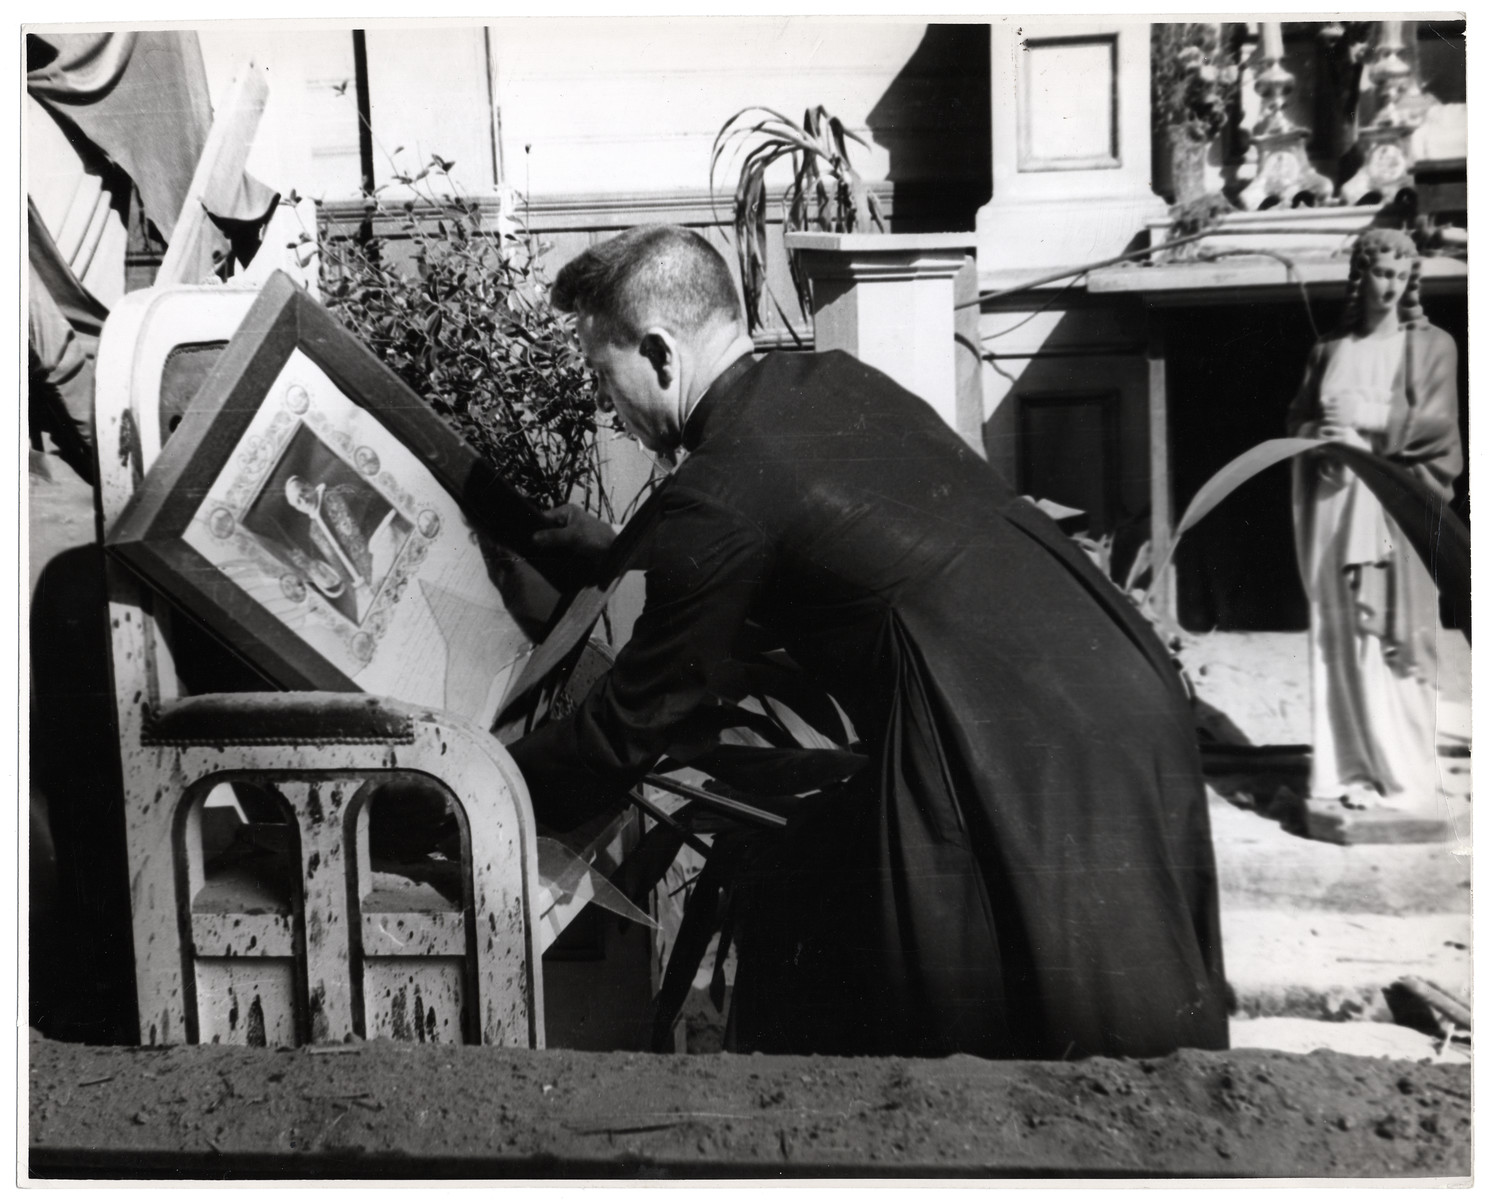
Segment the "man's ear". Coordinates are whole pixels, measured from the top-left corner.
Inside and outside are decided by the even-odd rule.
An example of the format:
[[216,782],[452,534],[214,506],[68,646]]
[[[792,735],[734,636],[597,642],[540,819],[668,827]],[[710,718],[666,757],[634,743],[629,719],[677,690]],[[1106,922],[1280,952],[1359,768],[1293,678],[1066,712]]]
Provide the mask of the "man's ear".
[[641,353],[648,361],[656,374],[660,386],[665,388],[670,386],[677,373],[678,365],[677,344],[671,332],[664,328],[654,327],[647,330],[642,337],[639,348]]

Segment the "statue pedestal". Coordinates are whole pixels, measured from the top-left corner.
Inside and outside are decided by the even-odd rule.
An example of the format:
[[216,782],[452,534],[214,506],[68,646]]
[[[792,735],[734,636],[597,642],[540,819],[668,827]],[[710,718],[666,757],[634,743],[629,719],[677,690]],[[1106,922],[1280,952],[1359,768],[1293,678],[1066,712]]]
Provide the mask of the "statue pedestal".
[[[905,234],[843,234],[800,232],[786,235],[787,248],[798,253],[803,270],[811,281],[815,350],[840,349],[879,369],[930,404],[947,423],[973,445],[979,447],[983,400],[960,387],[955,334],[957,281],[974,251],[975,237],[972,233]],[[976,305],[969,309],[976,321]]]
[[1450,842],[1455,834],[1448,820],[1437,815],[1380,809],[1348,809],[1339,802],[1311,799],[1304,802],[1306,834],[1310,839],[1344,845],[1379,844],[1412,844]]
[[1357,204],[1364,195],[1375,192],[1385,200],[1391,200],[1399,189],[1413,184],[1412,127],[1405,125],[1368,127],[1357,138],[1363,153],[1363,165],[1341,188],[1341,196],[1346,204]]
[[1278,200],[1278,207],[1289,208],[1301,193],[1312,194],[1319,205],[1330,199],[1333,189],[1330,181],[1316,171],[1310,162],[1305,146],[1308,133],[1303,128],[1275,134],[1261,135],[1255,138],[1258,150],[1258,167],[1256,176],[1239,197],[1246,209],[1256,211],[1271,198]]

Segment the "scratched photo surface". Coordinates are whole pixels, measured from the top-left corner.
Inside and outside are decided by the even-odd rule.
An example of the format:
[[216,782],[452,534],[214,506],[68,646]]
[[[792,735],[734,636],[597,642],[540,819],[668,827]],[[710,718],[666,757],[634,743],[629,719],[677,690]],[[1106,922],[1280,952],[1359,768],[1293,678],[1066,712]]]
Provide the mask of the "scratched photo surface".
[[[1473,844],[1470,595],[1442,561],[1471,512],[1467,18],[1457,12],[1148,14],[901,11],[850,16],[565,14],[485,18],[202,21],[168,28],[27,26],[22,170],[28,196],[30,778],[28,1172],[33,1178],[973,1179],[1384,1179],[1411,1185],[1472,1177]],[[560,371],[517,316],[569,262],[632,226],[684,225],[718,250],[747,309],[758,363],[841,350],[908,389],[1108,582],[1111,607],[1149,632],[1193,719],[1181,727],[1205,855],[1179,854],[1214,890],[1220,1048],[1011,1056],[736,1054],[741,1020],[797,995],[736,983],[753,904],[795,969],[812,929],[847,963],[866,939],[965,953],[986,921],[999,935],[965,974],[1002,980],[994,999],[933,1022],[936,1037],[1002,1015],[1143,1010],[1196,955],[1151,939],[1108,865],[1069,848],[1134,836],[1121,739],[1017,709],[962,738],[973,749],[1025,740],[1009,779],[1048,761],[1089,771],[1023,822],[1049,839],[998,838],[986,878],[930,855],[852,913],[824,866],[881,839],[889,863],[931,808],[852,808],[850,782],[903,780],[907,757],[824,783],[782,765],[806,747],[843,772],[869,755],[854,696],[756,696],[734,675],[624,808],[567,834],[530,827],[541,787],[504,743],[581,705],[634,637],[650,586],[634,569],[606,596],[572,685],[488,733],[543,637],[549,583],[306,353],[292,352],[209,487],[181,503],[193,552],[360,691],[419,709],[418,731],[324,745],[297,729],[272,769],[183,781],[180,762],[249,762],[253,742],[160,742],[174,704],[265,686],[202,653],[153,695],[137,634],[160,596],[120,604],[97,567],[96,487],[137,488],[150,463],[92,402],[140,369],[107,335],[135,292],[210,279],[252,289],[284,270],[423,398],[482,379],[497,359]],[[1006,574],[937,623],[946,663],[1010,698],[1081,661],[1092,640],[1067,637],[984,663],[975,634],[1057,611]],[[1357,353],[1365,275],[1352,250],[1372,229],[1400,235],[1405,352]],[[573,496],[621,526],[665,479],[667,469],[603,418],[595,480]],[[1344,395],[1355,441],[1402,469],[1315,510],[1323,427]],[[908,968],[822,998],[815,1026],[833,1038],[885,1016],[868,995],[913,995],[942,959],[905,952]],[[843,819],[821,825],[808,863],[753,891],[728,874],[826,795]],[[458,279],[430,260],[468,234],[532,249],[542,272],[507,294],[489,264]],[[1352,720],[1333,725],[1323,698],[1336,683],[1318,634],[1331,613],[1375,678]],[[359,287],[398,271],[425,309],[379,324],[336,268],[351,245],[371,254]],[[1071,691],[1072,713],[1143,718],[1123,697],[1126,659],[1107,644]],[[1382,762],[1406,739],[1426,785],[1406,810],[1387,784],[1351,777],[1351,756]],[[936,829],[938,854],[1020,809],[1007,790]],[[1327,542],[1345,556],[1348,603],[1325,611],[1306,576]],[[918,785],[972,795],[954,740]],[[127,396],[134,428],[168,439],[168,410],[153,393]],[[175,370],[228,335],[181,316]],[[981,904],[917,923],[903,899],[969,893]],[[1045,980],[1051,956],[1106,920],[1112,932]],[[1071,876],[1060,904],[1026,902],[1026,883]],[[790,147],[797,136],[823,145],[821,189]],[[217,635],[163,618],[171,652]],[[928,724],[976,705],[928,689]],[[301,780],[299,751],[357,765]],[[787,442],[814,407],[807,398],[770,432]],[[1431,409],[1435,427],[1406,448],[1396,437]],[[1429,587],[1404,590],[1425,543]],[[1308,514],[1341,522],[1308,546]],[[883,472],[909,474],[905,435]],[[758,675],[789,689],[781,654]],[[832,435],[803,452],[829,462]],[[475,294],[500,296],[473,322]]]

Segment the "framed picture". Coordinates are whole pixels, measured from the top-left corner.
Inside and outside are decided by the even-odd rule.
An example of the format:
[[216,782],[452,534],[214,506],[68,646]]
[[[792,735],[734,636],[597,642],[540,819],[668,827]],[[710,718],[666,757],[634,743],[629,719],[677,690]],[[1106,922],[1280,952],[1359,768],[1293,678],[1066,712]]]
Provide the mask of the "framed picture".
[[554,613],[559,594],[525,554],[541,514],[494,473],[412,390],[285,275],[275,275],[266,285],[134,495],[105,537],[110,550],[270,679],[289,689],[360,690],[442,708],[490,728],[500,699]]

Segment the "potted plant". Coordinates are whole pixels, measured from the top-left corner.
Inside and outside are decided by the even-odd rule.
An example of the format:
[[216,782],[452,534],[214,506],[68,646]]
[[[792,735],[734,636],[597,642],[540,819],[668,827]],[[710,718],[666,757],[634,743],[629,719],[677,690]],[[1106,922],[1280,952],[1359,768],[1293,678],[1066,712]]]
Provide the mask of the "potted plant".
[[[755,105],[730,116],[715,138],[710,159],[711,196],[717,175],[733,161],[739,163],[732,215],[748,322],[753,333],[762,326],[761,301],[771,291],[766,279],[769,232],[767,174],[773,165],[786,159],[792,174],[782,197],[783,231],[791,277],[803,312],[812,314],[815,348],[844,350],[881,369],[933,405],[947,422],[975,446],[981,445],[982,403],[977,360],[961,365],[955,357],[955,313],[972,326],[970,344],[976,345],[977,307],[955,308],[956,300],[976,296],[976,277],[971,267],[974,233],[892,234],[877,198],[850,162],[850,143],[867,143],[821,105],[807,110],[800,125],[773,108]],[[779,316],[797,337],[779,302],[772,296]]]
[[[710,183],[712,205],[716,173],[733,148],[740,157],[739,176],[734,196],[733,223],[748,323],[752,332],[761,326],[760,305],[769,288],[766,279],[768,231],[765,173],[782,158],[790,161],[793,178],[784,195],[784,232],[818,231],[827,233],[884,232],[888,229],[878,201],[849,162],[848,142],[867,144],[821,105],[807,110],[800,126],[773,108],[754,106],[738,111],[722,125],[711,150]],[[798,254],[788,247],[789,267],[804,316],[810,311],[812,294]]]
[[1209,190],[1206,179],[1206,162],[1214,140],[1227,126],[1238,96],[1239,69],[1224,45],[1219,25],[1211,23],[1163,23],[1152,25],[1151,58],[1152,113],[1156,141],[1169,148],[1170,187],[1177,205],[1187,205],[1203,197]]

